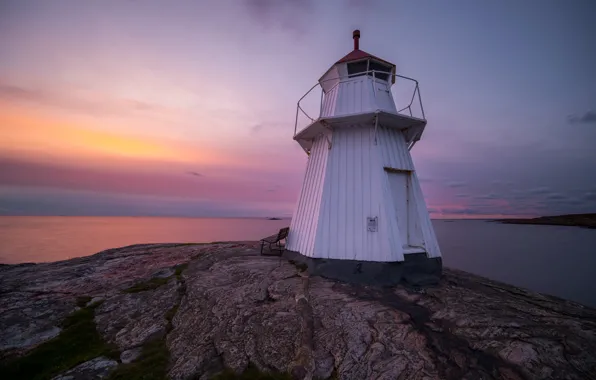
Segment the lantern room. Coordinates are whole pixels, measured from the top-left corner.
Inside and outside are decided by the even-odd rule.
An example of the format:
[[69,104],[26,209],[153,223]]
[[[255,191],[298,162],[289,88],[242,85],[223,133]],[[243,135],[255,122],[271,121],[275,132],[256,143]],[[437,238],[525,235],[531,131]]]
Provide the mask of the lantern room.
[[356,29],[353,33],[354,50],[335,63],[319,80],[325,99],[322,105],[321,116],[336,116],[379,109],[391,112],[397,112],[392,96],[390,87],[395,81],[395,65],[372,55],[359,49],[360,32]]
[[[340,128],[363,123],[371,123],[397,129],[404,133],[409,148],[421,138],[426,123],[417,80],[396,74],[396,68],[394,64],[361,50],[359,45],[360,31],[356,29],[353,33],[354,49],[331,66],[312,88],[298,101],[294,137],[308,155],[315,137],[333,128]],[[302,107],[302,103],[316,87],[320,87],[321,91],[320,107],[317,107],[318,115],[312,115],[312,109],[307,113]],[[406,103],[396,102],[392,89],[394,85],[400,89],[411,88],[404,98]],[[299,116],[305,116],[311,122],[305,126],[299,125]],[[412,114],[413,105],[419,106],[420,113],[416,115]],[[375,126],[375,141],[377,128]]]

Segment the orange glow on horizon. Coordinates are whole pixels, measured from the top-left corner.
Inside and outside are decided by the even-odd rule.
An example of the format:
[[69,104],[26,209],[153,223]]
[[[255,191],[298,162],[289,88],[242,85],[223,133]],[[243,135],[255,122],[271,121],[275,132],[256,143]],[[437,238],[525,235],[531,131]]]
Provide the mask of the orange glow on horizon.
[[3,110],[0,114],[0,154],[18,159],[58,163],[75,166],[112,168],[116,169],[124,165],[142,168],[143,164],[150,162],[158,166],[162,165],[177,164],[191,166],[208,166],[235,165],[234,158],[209,148],[196,146],[178,141],[119,134],[109,131],[101,131],[100,127],[92,124],[83,125],[79,122],[47,112],[40,112],[34,108],[24,107],[7,107],[5,103],[0,105]]
[[50,151],[65,156],[85,157],[94,155],[141,158],[149,159],[160,158],[173,161],[205,160],[205,157],[192,156],[185,152],[155,141],[128,136],[118,135],[108,132],[79,127],[72,124],[68,121],[36,117],[29,113],[5,112],[0,115],[0,149],[7,150]]

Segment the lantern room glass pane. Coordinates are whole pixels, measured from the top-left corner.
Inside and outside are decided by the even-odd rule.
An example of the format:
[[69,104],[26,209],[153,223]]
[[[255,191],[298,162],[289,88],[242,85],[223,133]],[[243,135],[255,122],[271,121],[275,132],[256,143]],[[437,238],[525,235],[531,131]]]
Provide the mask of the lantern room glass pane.
[[354,77],[358,76],[365,75],[365,74],[367,70],[367,60],[363,60],[365,61],[360,61],[349,63],[347,64],[348,76],[350,77]]
[[[372,60],[371,60],[369,64],[369,70],[382,71],[380,72],[375,72],[374,74],[375,78],[382,79],[380,80],[388,81],[390,74],[385,74],[391,72],[391,67],[376,61]],[[372,76],[372,72],[368,74]],[[386,73],[381,73],[384,72]]]

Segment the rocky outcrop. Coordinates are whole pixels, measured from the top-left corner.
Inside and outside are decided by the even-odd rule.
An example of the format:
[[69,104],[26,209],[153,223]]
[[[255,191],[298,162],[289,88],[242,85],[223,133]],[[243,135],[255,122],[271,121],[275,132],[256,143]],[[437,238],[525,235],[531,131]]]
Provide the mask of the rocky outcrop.
[[[42,343],[60,333],[62,320],[80,306],[80,296],[93,297],[96,328],[105,341],[118,347],[120,361],[96,359],[112,368],[127,368],[147,355],[149,342],[158,342],[167,355],[163,370],[172,379],[208,379],[223,370],[240,373],[250,366],[266,372],[281,372],[298,379],[330,378],[345,379],[561,379],[591,379],[596,372],[596,311],[578,304],[538,294],[459,271],[446,269],[438,285],[424,288],[367,286],[338,282],[308,274],[301,266],[279,257],[259,256],[259,245],[253,241],[199,245],[150,245],[126,247],[102,252],[93,256],[48,264],[0,267],[0,341],[4,358],[26,355]],[[87,377],[78,368],[94,367],[87,362],[71,370]],[[68,378],[75,372],[65,372],[62,378]]]
[[95,311],[95,321],[99,331],[107,342],[116,344],[121,351],[129,350],[140,346],[145,342],[154,338],[160,338],[165,336],[168,324],[166,313],[175,306],[177,299],[176,295],[177,281],[173,278],[163,285],[151,290],[120,294],[116,295],[105,300]]
[[108,377],[110,373],[118,364],[116,361],[103,357],[99,357],[86,362],[85,362],[77,366],[61,375],[57,376],[52,380],[76,380],[99,379],[103,379]]

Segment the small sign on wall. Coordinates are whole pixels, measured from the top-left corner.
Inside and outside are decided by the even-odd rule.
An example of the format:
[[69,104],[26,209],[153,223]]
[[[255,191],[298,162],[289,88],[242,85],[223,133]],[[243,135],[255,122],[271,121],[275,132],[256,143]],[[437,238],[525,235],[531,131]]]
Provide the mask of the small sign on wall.
[[367,217],[367,230],[370,232],[376,232],[377,230],[378,222],[378,218],[376,217]]

